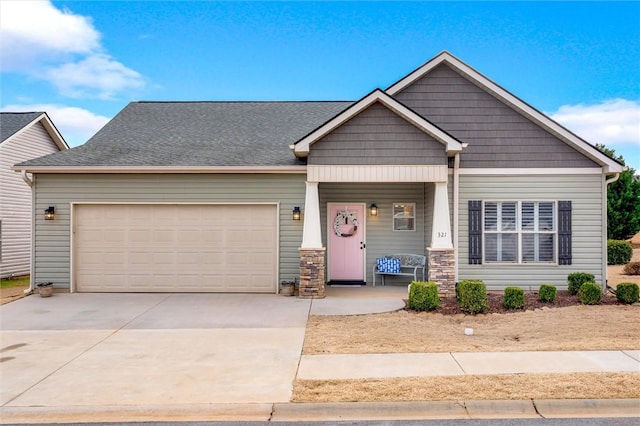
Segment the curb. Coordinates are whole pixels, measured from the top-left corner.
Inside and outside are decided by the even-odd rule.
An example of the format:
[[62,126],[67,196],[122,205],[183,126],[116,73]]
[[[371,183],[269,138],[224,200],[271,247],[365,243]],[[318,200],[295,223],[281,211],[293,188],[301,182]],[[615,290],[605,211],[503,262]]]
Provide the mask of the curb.
[[308,403],[272,403],[167,405],[119,406],[4,407],[0,408],[0,424],[124,422],[166,421],[271,421],[277,422],[316,421],[395,420],[482,419],[557,418],[584,418],[617,417],[640,418],[640,399],[595,399],[551,400],[486,400],[462,401],[386,402]]

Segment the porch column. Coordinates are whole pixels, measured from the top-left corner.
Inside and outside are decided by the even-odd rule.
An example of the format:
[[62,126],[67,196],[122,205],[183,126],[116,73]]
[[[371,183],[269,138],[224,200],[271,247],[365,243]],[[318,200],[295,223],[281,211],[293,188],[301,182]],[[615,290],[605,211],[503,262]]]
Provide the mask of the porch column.
[[306,187],[305,204],[303,218],[303,235],[301,248],[299,249],[300,257],[300,277],[299,298],[325,298],[325,249],[322,245],[319,201],[318,190],[318,182],[312,182],[306,181]]
[[439,288],[440,293],[447,295],[455,295],[455,255],[452,240],[447,186],[447,182],[436,182],[434,195],[431,246],[427,248],[428,258],[428,280],[436,282]]

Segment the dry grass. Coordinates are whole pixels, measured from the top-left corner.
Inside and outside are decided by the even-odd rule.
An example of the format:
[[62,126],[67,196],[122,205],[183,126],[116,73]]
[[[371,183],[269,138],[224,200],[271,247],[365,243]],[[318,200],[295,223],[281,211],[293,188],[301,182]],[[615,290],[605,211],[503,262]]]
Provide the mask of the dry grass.
[[[607,267],[608,274],[607,272],[608,278],[607,282],[610,286],[615,288],[619,283],[626,282],[631,282],[640,285],[640,275],[624,275],[623,270],[625,265],[611,265]],[[633,251],[633,255],[631,261],[640,261],[640,248],[635,248]],[[637,234],[635,238],[640,238],[640,233]]]
[[551,399],[624,398],[640,398],[640,373],[574,373],[568,374],[500,375],[381,379],[335,380],[329,381],[301,380],[295,381],[292,402],[348,402],[409,401],[490,399],[495,400]]
[[[640,349],[640,306],[579,306],[506,314],[468,316],[464,315],[447,316],[430,313],[418,313],[403,311],[371,315],[326,317],[322,316],[311,316],[308,322],[303,354],[399,353],[448,352],[523,351]],[[474,328],[474,336],[464,336],[464,328]]]

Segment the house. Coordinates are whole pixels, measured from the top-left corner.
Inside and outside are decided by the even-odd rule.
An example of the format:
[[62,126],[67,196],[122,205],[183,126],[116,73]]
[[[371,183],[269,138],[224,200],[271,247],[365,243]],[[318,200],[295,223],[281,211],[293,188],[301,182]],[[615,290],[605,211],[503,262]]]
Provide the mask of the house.
[[67,144],[45,112],[1,112],[0,117],[0,278],[30,274],[31,254],[32,210],[32,191],[26,182],[31,182],[30,176],[22,176],[12,170],[13,164],[68,149]]
[[[459,279],[482,279],[491,290],[513,285],[534,289],[544,282],[566,287],[566,275],[577,270],[592,273],[601,284],[606,278],[606,187],[625,167],[445,51],[388,88],[374,91],[355,102],[132,102],[83,146],[16,165],[14,170],[34,173],[36,280],[53,281],[57,287],[82,292],[278,292],[278,281],[298,279],[301,297],[324,297],[325,283],[371,283],[374,261],[388,253],[415,253],[427,256],[427,277],[448,292]],[[45,220],[44,210],[55,208],[55,220]]]

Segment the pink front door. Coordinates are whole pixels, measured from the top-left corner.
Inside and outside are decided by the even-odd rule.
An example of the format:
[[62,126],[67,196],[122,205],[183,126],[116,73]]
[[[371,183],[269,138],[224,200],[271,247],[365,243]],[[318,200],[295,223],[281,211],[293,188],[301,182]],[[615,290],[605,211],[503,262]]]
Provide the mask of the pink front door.
[[365,206],[358,204],[330,204],[328,206],[328,224],[327,228],[328,236],[328,278],[332,281],[365,281],[364,271],[365,249]]

